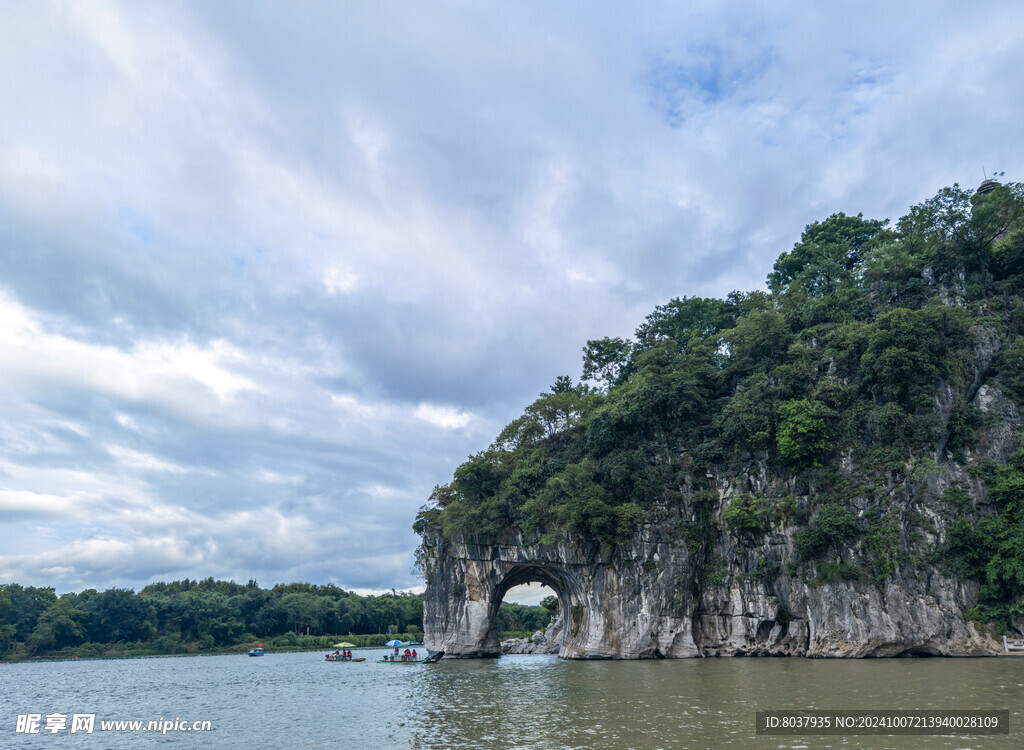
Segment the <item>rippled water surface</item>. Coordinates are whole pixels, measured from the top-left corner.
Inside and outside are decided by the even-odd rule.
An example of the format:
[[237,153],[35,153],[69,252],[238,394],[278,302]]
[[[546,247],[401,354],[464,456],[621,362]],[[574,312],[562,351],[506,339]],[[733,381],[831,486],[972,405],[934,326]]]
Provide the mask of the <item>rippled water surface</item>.
[[[377,651],[370,651],[366,662],[330,664],[317,653],[269,654],[261,659],[235,655],[9,664],[0,668],[0,748],[134,748],[149,747],[286,748],[762,748],[1024,748],[1024,658],[860,660],[728,659],[628,662],[580,662],[541,656],[508,656],[494,660],[446,661],[436,665],[376,664]],[[851,737],[755,737],[755,710],[812,708],[834,710],[901,709],[1007,709],[1012,713],[1010,736]],[[96,713],[94,733],[17,734],[17,714]],[[99,731],[100,720],[173,720],[210,720],[211,733]]]

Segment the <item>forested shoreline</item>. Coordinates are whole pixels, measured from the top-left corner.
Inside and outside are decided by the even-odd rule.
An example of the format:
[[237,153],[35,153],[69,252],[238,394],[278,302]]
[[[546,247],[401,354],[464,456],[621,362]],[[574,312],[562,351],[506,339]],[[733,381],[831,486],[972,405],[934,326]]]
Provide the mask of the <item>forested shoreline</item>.
[[[376,646],[395,636],[404,640],[422,638],[423,594],[395,591],[379,595],[360,595],[333,585],[320,586],[308,583],[279,584],[264,590],[252,579],[245,584],[209,579],[151,583],[140,590],[114,588],[57,595],[53,587],[23,586],[17,583],[0,584],[0,659],[10,661],[31,658],[59,658],[198,653],[243,650],[260,641],[269,649],[324,649],[341,637],[359,646]],[[510,635],[532,632],[547,625],[551,615],[549,608],[503,603],[498,616],[498,630]]]

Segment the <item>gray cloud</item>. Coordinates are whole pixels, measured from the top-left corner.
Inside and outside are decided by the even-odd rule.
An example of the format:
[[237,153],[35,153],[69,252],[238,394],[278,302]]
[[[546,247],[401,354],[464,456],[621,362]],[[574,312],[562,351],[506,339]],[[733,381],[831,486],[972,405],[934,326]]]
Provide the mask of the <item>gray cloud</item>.
[[16,73],[0,80],[0,325],[0,579],[68,588],[142,585],[157,578],[218,576],[272,583],[300,579],[371,589],[412,586],[412,516],[432,490],[560,374],[577,375],[586,339],[630,333],[654,306],[680,295],[716,295],[760,287],[776,256],[791,247],[804,225],[839,210],[892,219],[945,184],[980,182],[982,168],[1018,175],[1024,18],[1014,2],[892,6],[888,3],[712,3],[616,5],[372,5],[219,3],[74,5],[58,2],[0,7],[0,66]]

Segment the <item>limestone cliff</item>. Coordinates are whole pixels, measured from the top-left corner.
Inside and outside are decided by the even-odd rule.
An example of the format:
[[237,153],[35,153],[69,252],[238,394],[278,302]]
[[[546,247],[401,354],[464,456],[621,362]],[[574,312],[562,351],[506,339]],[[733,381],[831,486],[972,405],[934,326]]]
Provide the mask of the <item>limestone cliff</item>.
[[[994,632],[979,628],[965,616],[975,602],[976,588],[946,577],[933,567],[904,571],[881,586],[851,581],[817,584],[800,575],[783,574],[766,581],[751,578],[750,552],[726,537],[717,551],[728,564],[716,583],[699,583],[700,571],[668,524],[646,526],[629,542],[610,549],[568,541],[550,546],[526,539],[496,544],[480,538],[450,545],[435,536],[425,539],[430,576],[425,603],[425,643],[431,651],[444,650],[449,656],[496,656],[502,652],[493,624],[500,597],[516,582],[543,580],[558,594],[565,622],[558,654],[567,658],[669,658],[722,655],[802,655],[807,656],[984,655],[1001,650]],[[766,544],[766,554],[790,559],[793,541],[782,528]]]
[[[944,490],[955,483],[974,487],[976,503],[984,501],[983,488],[958,462],[933,463],[925,473],[909,476],[889,491],[905,498],[898,512],[920,526],[899,528],[900,565],[881,581],[845,580],[821,581],[819,565],[799,562],[793,539],[799,527],[780,518],[762,538],[731,532],[721,517],[731,498],[748,494],[795,498],[794,513],[811,501],[792,478],[772,477],[763,461],[752,460],[745,471],[708,477],[717,494],[714,544],[694,555],[688,548],[685,532],[698,512],[690,502],[656,508],[657,521],[643,524],[629,540],[612,546],[569,537],[553,545],[519,533],[501,541],[480,536],[447,542],[438,532],[426,533],[422,547],[427,586],[424,620],[426,646],[453,656],[497,656],[502,650],[493,626],[497,607],[508,588],[532,580],[549,585],[560,601],[563,626],[558,652],[563,658],[670,658],[736,655],[794,655],[814,657],[876,657],[910,655],[986,656],[1003,650],[995,630],[972,621],[968,614],[977,602],[977,584],[952,578],[927,553],[940,545],[947,526],[944,514],[935,511]],[[1013,428],[1021,422],[1013,404],[994,390],[981,385],[974,395],[975,404],[984,411],[998,411],[1002,421],[982,434],[979,453],[967,458],[1003,461],[1013,446]]]
[[631,339],[604,338],[585,345],[581,383],[562,375],[488,446],[457,468],[450,484],[438,486],[413,527],[424,536],[420,556],[427,582],[424,619],[425,643],[450,655],[497,655],[501,650],[493,625],[500,599],[515,584],[538,580],[555,590],[564,626],[558,653],[568,658],[642,658],[764,654],[813,656],[980,655],[1000,650],[997,629],[1024,634],[1024,457],[1021,412],[1024,407],[1024,184],[1012,183],[972,194],[954,185],[914,208],[894,225],[839,213],[806,227],[800,242],[776,261],[764,291],[730,294],[726,299],[678,298],[655,308]]

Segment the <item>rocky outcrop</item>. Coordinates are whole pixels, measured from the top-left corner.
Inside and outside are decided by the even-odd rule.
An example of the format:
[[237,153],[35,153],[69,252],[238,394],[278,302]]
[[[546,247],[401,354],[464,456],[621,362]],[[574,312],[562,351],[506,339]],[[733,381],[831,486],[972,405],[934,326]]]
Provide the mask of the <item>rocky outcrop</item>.
[[563,629],[561,617],[556,617],[543,631],[539,630],[534,632],[530,638],[507,639],[501,642],[501,653],[506,654],[558,654]]
[[[960,499],[984,513],[986,486],[967,468],[988,461],[1003,465],[1016,447],[1021,418],[1013,402],[984,380],[999,341],[976,330],[978,374],[960,393],[943,384],[935,401],[942,437],[931,457],[918,457],[876,486],[842,502],[861,527],[876,532],[807,560],[796,553],[797,535],[817,506],[830,501],[826,489],[815,492],[792,476],[773,475],[764,457],[751,456],[745,465],[685,479],[678,502],[652,507],[647,522],[625,541],[612,546],[574,537],[551,543],[552,534],[529,536],[514,532],[507,538],[468,537],[452,540],[428,529],[421,550],[427,584],[424,607],[425,644],[452,657],[496,656],[503,652],[493,625],[499,604],[510,587],[535,580],[551,587],[559,601],[562,626],[557,653],[564,658],[615,659],[668,658],[735,655],[796,655],[812,657],[874,657],[916,655],[976,656],[1000,653],[1003,644],[994,631],[971,620],[968,613],[977,604],[978,584],[953,578],[935,558],[958,511],[944,498],[951,487],[959,487]],[[959,396],[992,417],[978,433],[975,447],[956,459],[947,449],[954,406]],[[774,508],[768,529],[736,531],[725,522],[725,511],[734,499],[745,496],[768,498]],[[851,454],[839,459],[840,474],[857,476]]]
[[[695,552],[688,549],[686,531],[697,513],[691,502],[655,508],[656,522],[644,524],[629,540],[614,546],[567,538],[552,545],[519,534],[503,541],[479,537],[451,542],[429,531],[423,539],[424,567],[428,582],[424,612],[425,645],[451,656],[498,656],[503,650],[493,626],[498,606],[510,587],[535,580],[548,585],[559,599],[562,630],[556,653],[565,658],[673,658],[730,655],[796,655],[814,657],[870,657],[913,655],[975,656],[999,653],[1002,644],[995,632],[970,620],[968,613],[977,602],[977,584],[948,576],[939,564],[926,562],[942,542],[951,513],[938,505],[949,486],[971,487],[975,502],[984,503],[984,488],[954,461],[934,466],[929,473],[902,480],[887,490],[902,524],[894,528],[894,568],[879,580],[834,580],[827,569],[853,562],[858,545],[814,562],[802,562],[794,549],[799,524],[780,519],[761,537],[731,532],[722,517],[732,498],[746,494],[789,498],[796,515],[811,502],[794,480],[771,477],[763,463],[756,460],[744,471],[709,478],[718,496],[714,543]],[[1013,431],[1001,423],[982,436],[976,458],[1004,459],[1014,447]],[[1013,404],[983,385],[974,400],[983,409],[1013,410]],[[852,504],[859,515],[867,516],[872,505],[865,498]]]
[[[512,543],[493,543],[480,539],[449,545],[437,538],[426,538],[430,577],[425,604],[425,643],[432,650],[444,650],[448,656],[496,656],[503,652],[522,653],[522,647],[503,649],[494,630],[494,617],[502,595],[513,585],[531,580],[546,582],[558,594],[564,625],[557,653],[564,658],[673,658],[728,655],[796,655],[818,657],[853,657],[913,655],[989,655],[1001,649],[995,634],[979,628],[965,615],[976,602],[975,587],[946,577],[933,567],[897,572],[881,586],[862,582],[814,583],[811,570],[757,581],[752,555],[734,540],[722,539],[723,568],[713,570],[711,582],[694,580],[699,572],[682,542],[665,531],[672,525],[647,525],[630,542],[608,549],[566,540],[553,546],[522,538]],[[792,558],[791,529],[772,534],[767,553]]]
[[[558,598],[564,626],[558,655],[571,658],[632,658],[694,655],[698,654],[683,626],[685,618],[664,613],[663,602],[678,601],[676,576],[685,576],[688,569],[686,552],[662,541],[652,526],[633,543],[604,548],[568,539],[558,544],[545,544],[518,536],[509,542],[495,543],[486,539],[473,539],[451,544],[428,534],[424,541],[427,588],[424,609],[425,644],[432,650],[444,650],[450,656],[495,656],[502,651],[493,625],[497,607],[508,588],[529,581],[539,581],[551,587]],[[647,563],[663,560],[671,567],[657,575]]]

